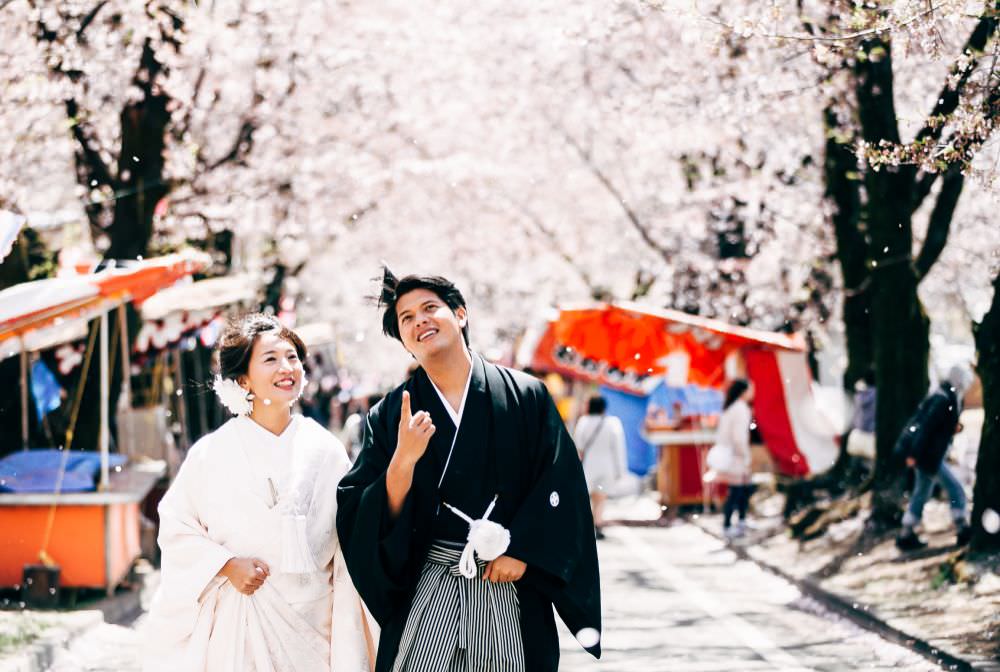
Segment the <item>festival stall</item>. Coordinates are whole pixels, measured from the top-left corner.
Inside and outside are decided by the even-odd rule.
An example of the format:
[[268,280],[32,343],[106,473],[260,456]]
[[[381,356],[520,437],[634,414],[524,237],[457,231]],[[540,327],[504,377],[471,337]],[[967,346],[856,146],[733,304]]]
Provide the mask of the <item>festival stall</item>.
[[[141,302],[180,279],[208,266],[208,259],[204,254],[188,253],[109,266],[98,272],[23,283],[0,292],[0,359],[20,355],[21,449],[0,460],[0,527],[3,537],[0,547],[0,586],[20,586],[28,567],[58,568],[58,578],[53,580],[53,571],[34,574],[60,587],[101,587],[110,592],[123,580],[139,551],[140,522],[139,504],[165,469],[160,461],[126,461],[122,445],[117,456],[110,453],[110,411],[109,404],[112,358],[118,353],[110,338],[118,340],[123,376],[123,398],[129,400],[129,348],[126,337],[124,307],[127,302]],[[97,318],[99,327],[90,330],[77,389],[71,396],[72,419],[63,445],[46,449],[29,446],[29,353],[78,339],[87,334],[87,323]],[[97,454],[71,450],[75,418],[88,374],[100,376],[100,425]],[[117,319],[120,326],[111,337],[113,320]]]
[[[144,454],[155,459],[167,459],[172,475],[180,465],[180,455],[152,439],[164,435],[168,425],[174,425],[180,453],[185,453],[192,439],[212,430],[226,418],[218,413],[213,396],[205,394],[186,394],[192,389],[191,380],[206,384],[211,378],[210,354],[223,327],[226,312],[232,307],[256,303],[259,280],[252,274],[235,274],[195,281],[177,283],[143,302],[140,309],[142,323],[136,336],[133,349],[136,362],[141,365],[133,374],[148,382],[142,395],[119,424],[135,443],[144,447]],[[153,507],[146,514],[152,520],[158,520]]]
[[[717,400],[728,379],[747,376],[755,385],[754,417],[776,473],[789,477],[802,477],[827,470],[837,458],[836,429],[818,409],[812,394],[804,341],[799,336],[755,330],[689,314],[632,303],[618,303],[565,307],[542,329],[522,344],[518,363],[540,372],[556,372],[569,378],[598,383],[609,398],[609,411],[624,417],[629,443],[629,468],[643,476],[653,461],[643,459],[645,444],[655,447],[659,487],[665,504],[678,505],[705,501],[705,454],[714,441],[714,428],[720,404],[688,404],[687,399],[713,390]],[[651,398],[662,397],[664,389],[680,394],[684,414],[646,413]]]

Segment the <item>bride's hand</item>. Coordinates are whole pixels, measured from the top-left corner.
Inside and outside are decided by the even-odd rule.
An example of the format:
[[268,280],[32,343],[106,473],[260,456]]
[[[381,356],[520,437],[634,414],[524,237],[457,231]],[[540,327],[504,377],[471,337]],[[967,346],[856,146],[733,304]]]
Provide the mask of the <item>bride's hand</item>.
[[270,572],[268,565],[261,560],[254,558],[232,558],[219,570],[219,575],[225,577],[233,586],[237,590],[246,595],[251,595],[258,590],[269,576]]

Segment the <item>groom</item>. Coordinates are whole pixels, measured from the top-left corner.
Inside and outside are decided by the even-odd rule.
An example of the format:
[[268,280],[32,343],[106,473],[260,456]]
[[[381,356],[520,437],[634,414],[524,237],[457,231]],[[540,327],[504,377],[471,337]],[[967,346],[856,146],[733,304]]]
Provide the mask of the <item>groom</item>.
[[382,627],[375,672],[422,670],[543,672],[558,670],[559,650],[553,607],[588,652],[600,657],[600,600],[597,555],[587,491],[577,451],[543,384],[524,374],[491,364],[468,348],[468,313],[462,293],[446,278],[412,275],[398,279],[385,269],[380,300],[385,334],[399,340],[420,366],[409,379],[368,412],[361,456],[339,485],[337,529],[349,571],[364,601]]

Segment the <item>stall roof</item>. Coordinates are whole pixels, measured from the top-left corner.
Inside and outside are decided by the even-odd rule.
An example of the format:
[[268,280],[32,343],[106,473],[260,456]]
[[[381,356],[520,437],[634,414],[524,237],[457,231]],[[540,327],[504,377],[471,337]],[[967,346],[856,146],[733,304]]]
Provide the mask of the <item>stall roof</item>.
[[141,313],[144,319],[149,320],[162,319],[171,313],[186,311],[193,312],[212,309],[253,299],[257,294],[258,281],[256,276],[249,274],[237,274],[177,285],[167,288],[144,301],[141,306]]
[[98,285],[103,296],[118,295],[125,299],[140,303],[180,279],[208,267],[211,260],[205,252],[186,251],[152,259],[129,261],[103,270],[93,275],[94,280]]
[[297,326],[294,330],[309,350],[310,349],[335,342],[336,335],[331,324],[327,322],[313,322]]
[[69,276],[44,279],[15,285],[0,292],[0,331],[4,331],[15,324],[36,318],[41,318],[44,314],[87,301],[99,296],[100,290],[90,276]]
[[630,390],[644,389],[647,377],[663,375],[670,367],[672,354],[684,351],[688,360],[682,366],[691,373],[690,381],[699,384],[713,384],[722,379],[725,357],[735,349],[753,347],[771,350],[803,352],[806,346],[800,335],[769,332],[729,324],[723,321],[631,302],[564,305],[538,336],[537,342],[521,348],[520,363],[542,371],[553,371],[595,380]]
[[691,328],[696,328],[721,335],[730,340],[746,344],[753,344],[773,347],[787,350],[802,351],[806,349],[805,342],[801,335],[767,331],[734,325],[718,319],[693,315],[676,310],[652,307],[635,302],[621,302],[614,304],[616,308],[641,315],[647,315],[661,319],[666,323],[681,325]]
[[55,333],[76,333],[71,331],[49,329],[62,326],[69,320],[86,321],[124,301],[141,300],[181,278],[207,266],[210,260],[204,253],[191,252],[138,261],[91,274],[60,277],[18,284],[0,292],[0,360],[21,352],[23,342],[30,350],[33,344],[29,334],[46,330],[49,335],[37,342],[44,347],[59,344],[50,337]]

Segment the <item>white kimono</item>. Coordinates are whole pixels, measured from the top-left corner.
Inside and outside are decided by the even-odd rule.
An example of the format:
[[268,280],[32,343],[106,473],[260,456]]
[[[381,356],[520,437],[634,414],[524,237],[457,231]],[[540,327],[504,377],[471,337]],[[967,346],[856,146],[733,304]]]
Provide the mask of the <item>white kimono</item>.
[[[337,484],[351,466],[344,447],[336,438],[312,420],[296,415],[283,433],[277,437],[247,417],[237,417],[197,442],[191,449],[176,478],[160,504],[161,580],[145,626],[144,671],[153,672],[332,672],[369,670],[370,645],[377,645],[377,626],[367,613],[346,570],[335,529]],[[231,557],[253,557],[264,561],[272,571],[268,579],[252,596],[243,595],[217,573]]]

